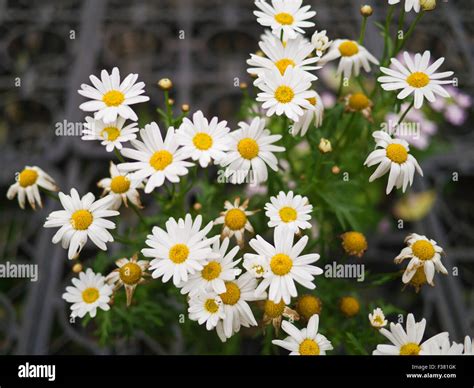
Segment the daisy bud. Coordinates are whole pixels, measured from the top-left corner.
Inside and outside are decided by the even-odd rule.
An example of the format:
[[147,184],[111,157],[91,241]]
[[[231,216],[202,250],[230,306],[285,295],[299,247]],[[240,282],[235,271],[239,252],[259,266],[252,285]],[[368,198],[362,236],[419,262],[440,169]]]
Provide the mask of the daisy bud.
[[83,268],[81,263],[77,263],[73,265],[72,270],[74,273],[78,273],[82,272],[82,270]]
[[321,153],[328,153],[332,151],[332,147],[331,143],[328,139],[324,138],[322,138],[321,137],[320,142],[318,147]]
[[184,113],[189,112],[190,108],[189,104],[182,104],[181,107],[182,112]]
[[200,211],[202,208],[202,204],[198,202],[197,202],[193,205],[193,209],[196,211]]
[[360,309],[360,305],[358,300],[355,298],[351,296],[347,296],[341,298],[339,307],[341,311],[345,316],[349,318],[354,316],[358,314]]
[[339,174],[341,170],[340,169],[338,166],[333,166],[331,170],[334,175],[335,173],[335,175]]
[[242,82],[241,84],[240,82],[240,86],[239,84],[240,89],[245,90],[243,89],[247,89],[248,85],[246,82]]
[[165,91],[170,90],[173,86],[172,81],[168,78],[163,78],[158,81],[158,85],[161,89]]
[[174,99],[169,98],[168,100],[168,104],[172,106],[172,104],[173,106],[175,102]]
[[420,4],[422,9],[425,11],[430,11],[436,8],[436,0],[420,0]]
[[372,15],[373,13],[373,8],[369,5],[364,5],[360,8],[360,12],[363,17],[368,17]]

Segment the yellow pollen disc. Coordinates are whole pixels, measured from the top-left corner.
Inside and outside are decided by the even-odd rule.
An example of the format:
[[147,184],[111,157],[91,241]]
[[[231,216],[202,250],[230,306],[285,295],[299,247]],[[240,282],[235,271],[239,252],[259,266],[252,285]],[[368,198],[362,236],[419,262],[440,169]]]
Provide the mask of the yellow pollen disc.
[[419,345],[415,343],[408,343],[401,346],[400,351],[400,355],[419,355],[419,353],[421,349]]
[[416,288],[418,290],[425,284],[427,283],[426,273],[425,275],[424,267],[419,267],[421,268],[418,268],[413,276],[410,281],[410,284]]
[[91,212],[87,210],[77,210],[72,214],[70,222],[74,229],[79,230],[86,230],[92,224],[93,220],[93,216]]
[[357,44],[354,41],[346,40],[339,45],[339,49],[341,56],[346,57],[350,57],[358,53],[359,52],[359,48]]
[[360,305],[357,299],[349,296],[350,297],[345,297],[341,298],[340,307],[341,312],[346,316],[348,317],[352,317],[358,314],[358,313],[360,309]]
[[117,194],[121,194],[125,193],[129,190],[130,186],[130,180],[127,178],[123,176],[117,176],[113,178],[112,178],[110,187],[112,192],[113,192]]
[[176,264],[178,264],[182,263],[187,260],[189,253],[189,248],[184,244],[175,244],[177,245],[172,246],[169,252],[169,259]]
[[320,354],[320,350],[319,346],[314,340],[310,339],[307,338],[300,343],[299,347],[299,351],[300,355],[311,356],[318,355]]
[[38,174],[35,170],[31,169],[26,169],[26,168],[19,174],[18,179],[18,181],[21,187],[27,187],[32,185],[35,184],[38,178]]
[[312,98],[308,98],[307,100],[311,105],[316,106],[317,102],[317,101],[316,97],[310,97]]
[[409,85],[415,88],[422,88],[429,84],[430,80],[429,76],[426,74],[422,72],[414,72],[408,76],[406,80]]
[[284,85],[280,85],[275,91],[274,95],[276,100],[281,103],[284,104],[288,103],[292,101],[294,97],[294,93],[293,89],[288,86]]
[[365,94],[361,93],[354,93],[349,97],[348,102],[349,107],[357,111],[361,111],[369,107],[370,103],[369,99]]
[[215,300],[213,299],[207,299],[204,305],[205,309],[212,314],[216,313],[218,311],[219,307]]
[[411,247],[412,251],[414,255],[415,256],[424,261],[427,260],[431,260],[435,254],[435,250],[433,246],[429,241],[423,240],[417,240]]
[[387,146],[386,151],[386,155],[391,161],[395,163],[402,164],[408,159],[408,152],[406,148],[402,145],[400,144],[392,143]]
[[347,232],[342,235],[342,245],[347,254],[352,255],[359,256],[359,257],[363,255],[365,251],[368,247],[367,241],[365,237],[362,233],[354,231],[350,231],[352,232]]
[[293,265],[293,261],[292,260],[288,255],[284,254],[277,254],[272,257],[272,258],[270,262],[270,267],[272,271],[275,275],[282,276],[286,275],[290,272]]
[[320,314],[322,306],[321,300],[313,295],[302,295],[298,300],[296,306],[296,310],[300,316],[308,320],[315,314]]
[[142,270],[140,266],[136,263],[134,262],[128,262],[128,263],[119,268],[119,274],[120,278],[124,284],[130,285],[134,285],[138,283],[142,276]]
[[82,297],[83,301],[89,304],[94,303],[99,297],[99,291],[97,288],[93,287],[88,287],[90,288],[86,288],[82,293]]
[[288,13],[284,12],[276,14],[275,15],[274,17],[277,22],[282,25],[292,25],[294,21],[294,19],[292,15]]
[[214,280],[215,279],[219,276],[222,270],[221,264],[215,261],[212,261],[205,265],[201,272],[201,274],[202,278],[208,281]]
[[118,106],[122,104],[125,99],[125,97],[123,93],[117,90],[111,90],[109,91],[103,95],[102,99],[105,104],[110,107],[111,106]]
[[167,166],[171,164],[173,160],[173,156],[169,151],[165,150],[162,150],[155,152],[151,157],[149,161],[150,165],[158,171],[160,171],[164,170]]
[[288,223],[296,220],[297,218],[297,213],[295,209],[291,207],[282,207],[279,211],[279,215],[282,221],[286,223]]
[[283,313],[285,307],[285,303],[282,299],[279,303],[274,303],[274,302],[270,300],[266,300],[265,302],[264,309],[265,314],[270,318],[274,319],[280,317]]
[[262,275],[265,271],[262,265],[253,265],[252,268],[255,272],[258,275]]
[[240,209],[236,208],[235,208],[228,210],[226,213],[224,222],[226,226],[230,229],[234,231],[239,230],[244,228],[247,221],[247,217],[244,211]]
[[283,58],[276,62],[275,65],[278,69],[280,72],[283,76],[288,66],[292,66],[293,67],[295,66],[295,62],[292,60],[288,58]]
[[114,141],[120,136],[120,131],[117,127],[109,126],[111,127],[107,127],[103,128],[100,134],[105,140]]
[[250,138],[244,138],[238,142],[237,149],[241,156],[245,159],[250,160],[258,156],[259,152],[259,148],[258,144],[254,139]]
[[383,320],[381,316],[378,315],[374,317],[373,320],[376,323],[380,325],[384,324],[383,323]]
[[235,305],[240,299],[241,292],[239,287],[233,282],[227,282],[225,283],[226,287],[226,292],[223,293],[219,295],[221,298],[223,303],[229,305]]
[[196,134],[193,138],[193,143],[196,148],[203,151],[207,150],[211,148],[213,144],[213,140],[211,136],[206,133],[202,132]]

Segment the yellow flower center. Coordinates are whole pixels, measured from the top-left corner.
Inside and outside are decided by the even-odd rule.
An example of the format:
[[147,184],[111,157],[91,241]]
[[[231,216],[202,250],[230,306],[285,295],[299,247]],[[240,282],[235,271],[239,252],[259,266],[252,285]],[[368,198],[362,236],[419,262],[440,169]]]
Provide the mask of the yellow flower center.
[[252,267],[253,271],[254,270],[256,275],[260,275],[259,276],[264,274],[265,270],[263,266],[262,265],[254,264]]
[[207,299],[205,302],[204,306],[206,310],[212,314],[216,313],[218,311],[219,307],[215,300],[213,299]]
[[114,141],[120,136],[120,131],[117,127],[109,126],[111,127],[107,127],[103,128],[100,134],[105,140]]
[[368,247],[367,241],[365,237],[362,233],[354,231],[350,231],[352,232],[347,232],[342,235],[342,245],[347,254],[352,255],[358,256],[362,256],[365,251]]
[[293,261],[292,260],[288,255],[279,253],[273,256],[270,262],[270,267],[272,271],[275,275],[282,276],[286,275],[290,272],[293,265]]
[[292,15],[288,13],[284,12],[280,12],[282,13],[275,14],[275,16],[274,17],[277,22],[282,25],[292,25],[294,21],[294,19]]
[[229,305],[235,305],[240,299],[241,292],[239,287],[238,287],[236,283],[232,282],[227,282],[225,283],[226,287],[226,292],[220,294],[223,303]]
[[283,76],[288,66],[292,66],[293,67],[295,66],[295,62],[291,59],[287,58],[284,58],[279,60],[275,63],[275,65]]
[[391,161],[395,163],[402,164],[408,159],[408,152],[406,148],[402,145],[400,144],[392,143],[387,146],[386,151],[386,155]]
[[165,150],[162,150],[155,152],[151,157],[149,161],[150,165],[158,171],[160,171],[164,170],[167,166],[171,164],[173,160],[173,156],[169,151]]
[[409,85],[415,88],[422,88],[429,84],[430,80],[429,76],[426,74],[422,72],[414,72],[408,76],[406,80]]
[[312,295],[302,295],[298,300],[296,306],[296,310],[301,316],[307,320],[309,320],[312,316],[316,314],[320,314],[322,306],[320,299]]
[[110,107],[111,106],[118,106],[122,104],[125,99],[125,98],[124,94],[120,91],[116,90],[111,90],[109,91],[103,95],[102,99],[105,104]]
[[82,293],[82,298],[84,302],[90,304],[95,302],[99,297],[99,291],[97,288],[93,287],[88,287],[90,288],[86,288]]
[[341,312],[348,317],[352,317],[358,314],[358,313],[360,309],[360,305],[357,299],[349,296],[350,297],[344,297],[341,299],[340,308]]
[[265,303],[264,307],[264,311],[267,316],[268,317],[272,319],[280,317],[283,313],[285,307],[285,303],[282,299],[279,303],[274,303],[274,302],[270,300],[266,300]]
[[410,284],[416,288],[417,290],[421,289],[419,288],[428,282],[427,281],[426,275],[424,271],[424,267],[419,267],[421,268],[418,268],[413,276],[410,281]]
[[358,53],[359,52],[359,48],[357,44],[354,41],[346,40],[339,45],[339,49],[341,56],[346,57],[350,57]]
[[124,176],[117,176],[113,178],[112,178],[110,187],[113,192],[117,194],[121,194],[126,192],[129,190],[130,186],[130,180]]
[[138,283],[142,276],[142,270],[140,266],[136,263],[134,262],[128,262],[128,263],[119,268],[119,274],[120,278],[124,284],[130,285],[134,285]]
[[421,349],[419,345],[415,343],[408,343],[401,346],[400,351],[400,355],[419,355],[419,353]]
[[18,181],[21,187],[27,187],[32,185],[35,184],[38,178],[38,174],[35,170],[31,169],[26,169],[26,168],[19,174],[18,179]]
[[211,281],[217,278],[220,274],[222,270],[221,264],[215,261],[212,261],[205,265],[201,272],[201,274],[202,278],[208,281]]
[[377,325],[382,325],[384,321],[381,316],[377,315],[374,317],[373,318],[374,323],[379,324]]
[[213,140],[211,136],[209,134],[202,132],[196,134],[193,138],[193,143],[196,148],[203,151],[207,150],[211,148],[213,144]]
[[424,261],[429,260],[431,260],[435,254],[435,250],[433,246],[429,241],[423,240],[417,240],[411,247],[413,254],[420,259]]
[[247,217],[244,211],[240,209],[236,208],[227,211],[224,222],[227,227],[233,231],[243,229],[247,221]]
[[87,210],[77,210],[72,214],[71,219],[70,221],[73,228],[77,230],[86,230],[92,224],[93,220],[93,216],[91,212]]
[[361,111],[369,107],[370,103],[369,99],[365,94],[361,93],[354,93],[349,97],[348,104],[350,108],[357,111]]
[[294,92],[292,88],[288,86],[284,85],[280,85],[275,91],[274,95],[276,100],[281,103],[284,104],[288,103],[292,101],[294,97]]
[[189,248],[184,244],[177,244],[173,246],[172,246],[169,252],[169,256],[170,260],[176,264],[178,264],[182,263],[187,260],[189,253]]
[[311,105],[316,106],[317,102],[317,98],[315,97],[311,97],[306,100],[311,104]]
[[250,138],[244,138],[238,142],[237,148],[242,158],[250,160],[254,158],[258,155],[259,151],[259,147],[257,142],[254,139]]
[[295,209],[291,207],[282,207],[279,211],[279,215],[282,221],[286,223],[288,223],[296,220],[297,218],[297,213]]
[[314,340],[310,339],[307,338],[300,343],[299,347],[299,351],[300,355],[309,356],[313,356],[318,355],[320,354],[320,350],[319,346]]

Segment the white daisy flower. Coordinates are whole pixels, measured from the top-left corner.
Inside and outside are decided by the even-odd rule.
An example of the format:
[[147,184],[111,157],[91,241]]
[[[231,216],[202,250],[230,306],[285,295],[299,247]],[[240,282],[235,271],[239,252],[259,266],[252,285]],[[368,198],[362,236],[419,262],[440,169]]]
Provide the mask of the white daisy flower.
[[139,131],[136,121],[124,126],[126,120],[121,117],[117,117],[117,119],[109,123],[104,123],[106,122],[87,116],[85,120],[82,140],[97,140],[101,141],[101,145],[105,146],[107,152],[111,152],[115,149],[122,150],[122,143],[124,143],[137,138],[135,133]]
[[244,263],[248,260],[253,260],[257,255],[265,258],[270,269],[263,275],[263,279],[257,288],[254,294],[258,295],[269,288],[269,299],[278,304],[282,300],[287,304],[291,302],[291,297],[297,297],[298,293],[295,285],[295,281],[304,287],[312,290],[316,287],[314,283],[314,275],[319,275],[323,273],[322,269],[311,264],[319,260],[319,254],[312,254],[300,255],[308,242],[308,237],[304,236],[293,246],[294,234],[282,228],[276,228],[274,231],[274,246],[265,241],[262,237],[258,235],[248,243],[257,254],[249,253],[244,254]]
[[204,292],[206,293],[199,293],[189,298],[189,306],[188,310],[190,319],[197,322],[201,325],[206,324],[206,329],[211,330],[217,326],[219,320],[224,319],[225,315],[221,298],[217,294]]
[[[251,54],[251,58],[246,62],[251,67],[246,70],[249,74],[261,76],[267,71],[278,70],[282,76],[288,67],[298,68],[305,71],[316,70],[321,68],[314,65],[320,58],[310,56],[314,49],[313,45],[301,36],[291,39],[284,43],[273,35],[259,42],[259,47],[265,56],[255,54]],[[309,73],[311,81],[317,80],[317,77]],[[257,78],[257,82],[263,82],[262,78]]]
[[187,214],[185,218],[177,221],[171,217],[166,223],[166,230],[156,226],[152,229],[152,234],[147,236],[146,244],[151,248],[145,248],[141,251],[144,256],[155,258],[151,261],[149,269],[152,271],[152,276],[154,279],[162,277],[162,281],[166,283],[172,278],[174,285],[178,287],[184,282],[188,281],[190,275],[202,270],[207,260],[212,259],[217,259],[219,255],[212,252],[211,245],[217,238],[206,238],[213,225],[211,221],[201,230],[202,218],[199,214],[193,222],[191,215]]
[[[421,4],[420,0],[404,0],[405,2],[404,6],[405,8],[405,12],[408,12],[412,10],[412,8],[415,12],[419,13],[421,8]],[[401,0],[388,0],[388,4],[391,5],[392,5],[400,3]]]
[[317,92],[316,96],[308,99],[311,105],[311,108],[305,109],[303,114],[298,121],[293,123],[290,129],[290,133],[294,136],[298,135],[305,136],[310,126],[314,123],[315,127],[318,128],[322,125],[324,114],[324,109],[323,100]]
[[117,268],[110,273],[106,278],[107,283],[114,286],[114,291],[118,290],[122,285],[125,288],[127,301],[127,307],[131,305],[134,292],[137,286],[145,282],[145,276],[150,276],[146,271],[149,265],[149,261],[143,260],[138,260],[138,256],[136,254],[131,258],[122,258],[115,261]]
[[190,157],[195,161],[199,161],[200,166],[204,168],[208,166],[213,159],[216,164],[225,156],[228,149],[228,135],[230,130],[227,126],[227,121],[218,121],[218,117],[213,117],[210,122],[204,117],[202,111],[198,111],[194,113],[192,121],[184,117],[182,124],[176,132],[177,141],[181,145],[186,157]]
[[254,3],[260,10],[254,11],[254,15],[257,16],[257,22],[262,26],[271,28],[273,34],[285,41],[296,37],[298,33],[304,34],[303,28],[313,27],[315,23],[307,21],[316,15],[316,11],[310,11],[310,5],[302,6],[302,0],[272,0],[271,5],[262,0],[258,0]]
[[385,318],[385,316],[381,308],[375,308],[371,314],[370,312],[368,316],[371,326],[378,329],[379,328],[385,327],[388,323],[388,322]]
[[300,329],[296,328],[294,325],[287,321],[282,321],[282,328],[289,336],[283,340],[272,340],[272,343],[285,349],[290,351],[290,355],[314,356],[319,355],[326,355],[326,351],[334,349],[330,341],[323,335],[318,333],[319,317],[316,313],[309,320],[306,328]]
[[110,308],[109,302],[112,291],[112,287],[105,282],[105,277],[99,273],[95,274],[89,267],[86,272],[79,273],[79,278],[73,278],[72,282],[74,286],[70,286],[66,287],[66,292],[61,296],[67,303],[72,303],[70,316],[82,318],[88,313],[93,319],[96,315],[98,308],[107,312]]
[[59,198],[64,210],[54,211],[48,215],[43,227],[50,228],[61,227],[53,237],[51,241],[55,244],[61,241],[64,249],[68,249],[68,258],[71,260],[77,258],[89,237],[99,249],[106,251],[107,249],[106,243],[114,241],[113,237],[107,229],[115,229],[115,223],[104,218],[119,215],[119,211],[111,210],[110,206],[113,200],[110,196],[95,201],[95,197],[92,193],[88,193],[81,198],[75,188],[72,188],[69,195],[59,192]]
[[40,187],[46,190],[55,192],[59,190],[58,186],[52,177],[40,168],[36,166],[25,166],[21,172],[16,174],[16,182],[10,186],[7,192],[7,197],[10,201],[18,195],[18,202],[21,209],[25,209],[25,198],[27,199],[31,207],[36,211],[36,203],[42,209],[42,202],[39,190]]
[[300,195],[294,195],[292,191],[289,191],[286,195],[282,190],[277,196],[270,197],[270,202],[265,204],[266,215],[270,220],[267,225],[272,228],[276,227],[280,227],[292,232],[292,233],[296,233],[300,230],[311,228],[310,220],[313,207],[309,202],[307,197],[303,197]]
[[324,31],[315,31],[313,35],[312,34],[311,42],[313,46],[316,51],[316,56],[321,57],[331,45],[333,41],[330,41],[326,34],[326,30],[322,30]]
[[298,122],[304,113],[304,109],[310,109],[314,106],[308,100],[317,96],[315,90],[310,90],[312,78],[310,74],[300,69],[288,66],[282,76],[277,69],[267,71],[261,74],[261,80],[255,83],[258,88],[262,90],[257,96],[256,100],[263,103],[262,108],[266,110],[266,113],[269,117],[275,114],[279,116],[284,114],[290,119]]
[[468,336],[466,336],[464,340],[464,350],[463,354],[466,355],[474,355],[474,350],[472,342],[472,339]]
[[234,334],[238,332],[241,326],[247,327],[254,326],[258,326],[248,302],[266,299],[266,292],[255,297],[255,289],[258,281],[245,273],[234,281],[226,282],[226,292],[219,295],[223,303],[223,307],[225,316],[222,320],[217,323],[216,330],[218,335],[223,343]]
[[265,120],[257,117],[248,124],[245,122],[239,122],[239,129],[230,133],[229,151],[226,156],[221,162],[221,166],[226,168],[224,175],[232,184],[240,184],[246,181],[247,177],[251,174],[252,183],[258,183],[265,182],[268,178],[267,164],[274,171],[278,171],[277,160],[273,153],[276,152],[283,152],[286,148],[274,145],[274,143],[281,139],[282,135],[271,135],[271,132],[265,128]]
[[243,265],[246,271],[254,277],[258,279],[263,278],[265,274],[269,271],[270,267],[268,261],[264,257],[256,255],[252,255],[254,256],[249,257],[244,261]]
[[389,176],[386,191],[387,196],[392,191],[393,187],[401,188],[404,193],[407,187],[412,185],[414,177],[415,170],[423,177],[423,172],[417,161],[409,152],[409,144],[405,140],[393,138],[387,133],[383,131],[374,131],[372,135],[376,141],[376,149],[369,154],[364,164],[369,167],[379,164],[377,168],[369,179],[369,183],[389,172]]
[[224,205],[225,211],[221,212],[219,217],[214,220],[215,225],[223,224],[223,229],[220,237],[223,238],[235,236],[237,243],[242,248],[244,244],[244,233],[247,231],[253,234],[254,230],[248,218],[250,216],[255,214],[258,210],[251,211],[247,210],[249,202],[248,198],[240,205],[240,198],[236,197],[233,204],[229,201],[225,201]]
[[427,340],[422,343],[423,336],[426,325],[426,321],[424,318],[419,322],[415,322],[414,315],[410,313],[407,317],[406,326],[406,332],[400,323],[395,324],[391,321],[390,326],[390,331],[382,327],[379,332],[392,342],[392,345],[383,344],[377,345],[377,349],[373,351],[373,355],[427,355],[431,354],[432,346],[436,345],[440,346],[440,344],[443,340],[448,338],[449,333],[445,332],[436,335]]
[[447,337],[442,339],[437,343],[433,343],[430,350],[430,355],[451,355],[449,356],[458,355],[463,355],[464,345],[459,343],[453,342],[451,343]]
[[403,283],[409,283],[419,268],[423,268],[428,284],[434,286],[433,280],[435,272],[440,272],[447,275],[448,273],[441,260],[441,255],[444,253],[442,248],[438,246],[434,240],[429,239],[425,236],[414,233],[412,233],[405,238],[405,242],[408,246],[402,249],[401,253],[393,260],[397,264],[402,263],[405,259],[410,259],[402,278]]
[[124,156],[138,161],[118,164],[118,169],[122,172],[133,172],[129,178],[133,180],[142,180],[149,177],[145,187],[145,193],[150,193],[157,187],[162,186],[166,179],[173,183],[180,182],[180,177],[188,174],[188,168],[194,164],[186,161],[187,156],[183,149],[179,147],[178,141],[173,126],[168,129],[165,139],[163,140],[160,129],[155,121],[150,124],[144,126],[146,127],[140,131],[142,141],[132,140],[131,143],[134,148],[125,148],[120,152]]
[[401,90],[397,96],[398,99],[404,99],[414,92],[414,105],[416,109],[421,109],[425,97],[432,104],[436,99],[436,94],[446,98],[450,97],[449,93],[440,85],[447,84],[452,84],[454,80],[446,80],[442,78],[451,77],[454,73],[451,71],[435,73],[438,68],[442,65],[445,59],[440,58],[430,65],[431,54],[427,49],[423,54],[417,53],[413,58],[406,52],[403,53],[405,66],[395,58],[391,58],[391,62],[395,69],[382,67],[379,69],[386,75],[378,78],[382,88],[387,91],[396,90]]
[[336,39],[331,45],[328,51],[320,60],[324,63],[340,58],[340,59],[337,71],[337,75],[343,74],[344,77],[349,78],[353,75],[358,76],[362,66],[367,73],[371,71],[370,63],[378,65],[379,62],[366,48],[355,41],[346,39]]
[[83,83],[78,93],[92,100],[79,105],[81,110],[89,112],[95,112],[95,119],[102,120],[106,123],[114,122],[119,115],[125,119],[129,119],[133,121],[137,121],[138,117],[129,105],[149,101],[149,97],[140,95],[144,93],[144,88],[145,84],[142,82],[136,83],[139,74],[130,74],[120,83],[120,74],[118,68],[114,67],[110,75],[106,70],[102,70],[100,81],[96,76],[92,75],[89,77],[94,87]]
[[201,292],[213,292],[217,294],[223,293],[226,289],[225,284],[226,281],[232,281],[241,273],[241,269],[235,268],[242,259],[233,261],[240,248],[236,246],[227,252],[229,245],[229,238],[225,238],[221,244],[218,238],[213,244],[212,251],[216,254],[216,258],[203,263],[203,269],[190,276],[188,281],[182,284],[181,293],[188,294],[192,297]]
[[103,196],[109,195],[113,198],[110,208],[116,210],[120,208],[122,201],[128,208],[128,201],[138,208],[142,208],[139,193],[137,189],[143,189],[143,185],[140,180],[130,180],[130,174],[121,175],[116,165],[112,162],[110,162],[109,173],[110,171],[110,178],[103,178],[97,183],[98,187],[103,189]]

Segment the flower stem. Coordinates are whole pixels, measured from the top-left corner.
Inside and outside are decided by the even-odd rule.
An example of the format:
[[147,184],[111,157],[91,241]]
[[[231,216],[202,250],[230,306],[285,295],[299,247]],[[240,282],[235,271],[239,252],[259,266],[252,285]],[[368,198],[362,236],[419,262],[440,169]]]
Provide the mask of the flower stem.
[[344,79],[344,75],[342,72],[341,75],[340,82],[337,94],[338,99],[341,95],[343,90]]
[[60,201],[58,195],[55,193],[45,189],[38,185],[41,191],[45,193],[45,195],[59,202]]
[[136,205],[129,201],[129,205],[136,214],[140,220],[141,223],[145,225],[147,225],[147,224],[146,220],[141,211]]
[[[398,49],[400,38],[399,40],[399,35],[401,31],[403,33],[404,22],[405,18],[405,11],[403,6],[402,8],[399,17],[398,26],[395,37],[394,46],[395,47],[394,52],[391,56],[395,56],[398,52],[397,47]],[[404,33],[401,40],[403,41],[405,37]]]
[[360,34],[358,42],[359,44],[363,44],[365,38],[365,34],[366,30],[368,17],[366,16],[363,17],[363,22],[362,22]]
[[387,57],[389,53],[388,51],[389,47],[390,33],[390,25],[392,21],[395,7],[394,5],[390,5],[386,20],[384,32],[384,47],[382,59],[382,64],[386,64],[389,58]]
[[118,149],[114,148],[114,152],[117,158],[118,158],[121,163],[125,163],[125,161],[123,157],[120,153]]
[[407,32],[404,36],[402,40],[398,43],[396,48],[395,53],[396,54],[403,48],[406,42],[410,37],[413,33],[416,26],[423,16],[425,12],[422,9],[410,26]]
[[414,99],[411,103],[403,113],[400,118],[397,124],[397,126],[400,125],[401,122],[405,119],[406,115],[407,115],[414,105]]

